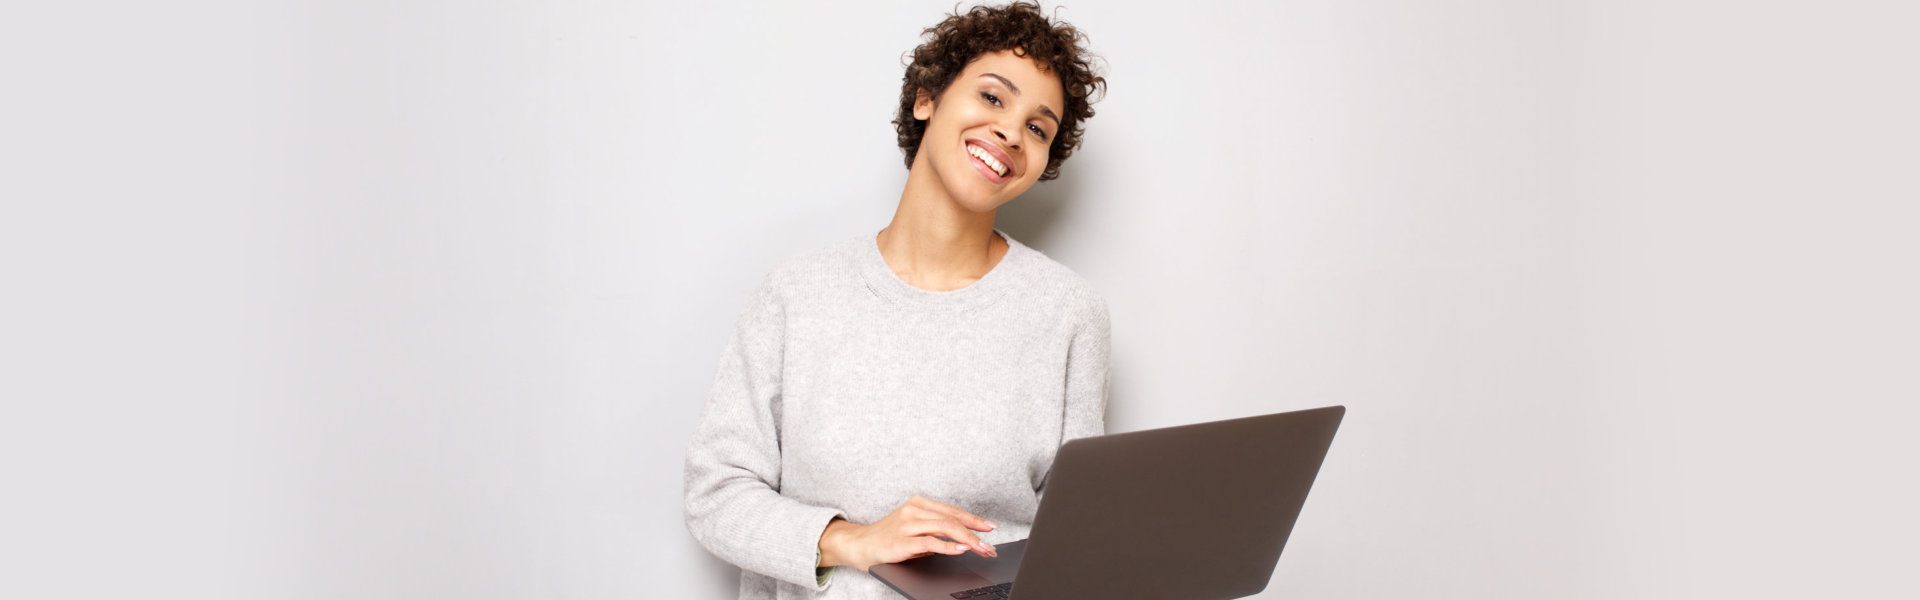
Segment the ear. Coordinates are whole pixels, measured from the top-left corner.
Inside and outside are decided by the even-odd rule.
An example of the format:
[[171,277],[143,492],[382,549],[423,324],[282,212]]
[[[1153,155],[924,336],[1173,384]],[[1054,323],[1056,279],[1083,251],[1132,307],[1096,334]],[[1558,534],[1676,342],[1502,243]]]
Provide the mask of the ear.
[[930,119],[934,111],[936,105],[934,100],[930,91],[925,88],[919,88],[916,93],[916,99],[913,108],[913,117],[917,120],[926,120]]

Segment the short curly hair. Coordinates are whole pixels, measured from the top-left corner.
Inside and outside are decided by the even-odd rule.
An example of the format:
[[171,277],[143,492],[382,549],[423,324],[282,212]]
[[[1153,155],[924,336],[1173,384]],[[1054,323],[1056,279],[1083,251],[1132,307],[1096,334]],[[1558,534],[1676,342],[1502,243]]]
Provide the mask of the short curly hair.
[[924,42],[913,50],[904,75],[898,113],[894,122],[907,167],[911,169],[928,122],[914,118],[913,110],[919,91],[924,89],[937,99],[971,62],[982,55],[1008,50],[1037,61],[1044,71],[1060,76],[1066,104],[1049,151],[1049,161],[1039,180],[1053,180],[1059,176],[1059,167],[1080,144],[1085,120],[1094,116],[1091,96],[1105,93],[1106,79],[1094,72],[1092,61],[1096,58],[1085,50],[1086,36],[1070,24],[1048,18],[1036,3],[1014,2],[1002,7],[977,6],[964,13],[956,12],[923,32]]

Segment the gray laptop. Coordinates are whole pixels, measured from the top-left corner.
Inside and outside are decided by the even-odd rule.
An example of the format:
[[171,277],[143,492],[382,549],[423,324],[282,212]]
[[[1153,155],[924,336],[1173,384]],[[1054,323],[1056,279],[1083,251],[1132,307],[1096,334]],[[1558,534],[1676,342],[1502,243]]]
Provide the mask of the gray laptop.
[[1157,599],[1214,600],[1251,596],[1265,588],[1345,412],[1343,405],[1317,409],[1072,440],[1058,452],[1029,538],[996,546],[998,557],[936,555],[872,567],[869,573],[912,600],[995,599]]

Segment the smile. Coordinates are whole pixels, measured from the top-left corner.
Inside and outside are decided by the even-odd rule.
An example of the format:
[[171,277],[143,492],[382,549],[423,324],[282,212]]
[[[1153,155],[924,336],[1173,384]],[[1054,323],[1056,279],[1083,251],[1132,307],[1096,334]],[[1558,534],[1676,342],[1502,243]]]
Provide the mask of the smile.
[[1010,171],[1008,165],[991,151],[970,141],[966,146],[968,154],[984,163],[996,175],[1003,178],[1007,176]]

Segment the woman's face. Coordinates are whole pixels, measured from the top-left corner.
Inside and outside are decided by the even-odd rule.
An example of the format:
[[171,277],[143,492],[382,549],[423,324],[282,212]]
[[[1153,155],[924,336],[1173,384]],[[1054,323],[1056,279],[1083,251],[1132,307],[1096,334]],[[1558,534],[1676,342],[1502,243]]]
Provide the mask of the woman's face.
[[923,93],[914,106],[914,117],[928,121],[915,162],[924,161],[953,200],[972,212],[989,212],[1026,191],[1046,168],[1053,136],[1057,134],[1064,98],[1061,83],[1031,59],[1017,56],[1011,50],[983,55],[969,64],[936,101]]

